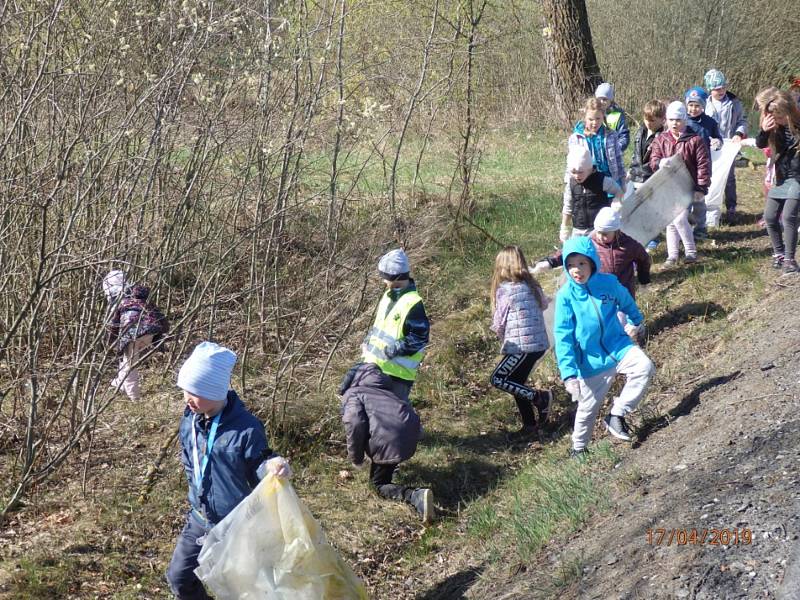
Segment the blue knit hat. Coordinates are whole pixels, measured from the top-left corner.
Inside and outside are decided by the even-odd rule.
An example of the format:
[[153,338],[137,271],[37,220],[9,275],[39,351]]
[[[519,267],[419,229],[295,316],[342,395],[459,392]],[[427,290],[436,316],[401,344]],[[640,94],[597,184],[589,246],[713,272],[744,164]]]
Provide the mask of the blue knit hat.
[[229,390],[232,371],[237,359],[236,354],[231,350],[213,342],[206,341],[200,343],[194,350],[178,372],[177,386],[194,395],[212,401],[221,401],[225,399]]
[[710,91],[714,89],[727,86],[727,81],[723,73],[716,69],[709,69],[704,76],[704,85],[706,90]]
[[391,281],[405,279],[409,279],[410,266],[408,258],[405,252],[401,249],[394,249],[380,258],[378,265],[378,270],[381,277],[385,280]]
[[700,104],[704,109],[705,107],[708,96],[707,92],[702,88],[698,86],[690,87],[687,91],[685,95],[685,103],[688,107],[689,102],[694,102]]

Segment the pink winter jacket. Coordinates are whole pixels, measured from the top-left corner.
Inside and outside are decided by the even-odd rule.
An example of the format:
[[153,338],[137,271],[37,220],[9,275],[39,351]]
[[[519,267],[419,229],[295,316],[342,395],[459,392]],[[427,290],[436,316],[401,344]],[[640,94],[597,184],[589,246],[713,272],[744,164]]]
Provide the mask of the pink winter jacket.
[[659,167],[660,159],[670,157],[677,153],[680,153],[687,168],[695,183],[695,191],[706,193],[711,180],[711,162],[709,152],[702,138],[687,128],[676,141],[671,132],[665,131],[659,134],[653,142],[651,147],[650,168],[654,173]]

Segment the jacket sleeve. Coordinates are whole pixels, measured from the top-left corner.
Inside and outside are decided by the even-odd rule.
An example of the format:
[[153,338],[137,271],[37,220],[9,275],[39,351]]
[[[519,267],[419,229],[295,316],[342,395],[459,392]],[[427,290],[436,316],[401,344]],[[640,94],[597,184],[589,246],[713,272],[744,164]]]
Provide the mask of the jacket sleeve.
[[562,250],[558,250],[558,252],[551,256],[542,258],[541,261],[547,261],[551,268],[563,267],[563,255]]
[[627,315],[628,321],[637,326],[643,322],[644,318],[629,291],[616,279],[615,280],[616,294],[619,310]]
[[658,170],[661,159],[664,158],[663,153],[662,145],[660,142],[659,137],[665,134],[659,133],[655,138],[651,144],[650,148],[651,152],[649,163],[650,169],[654,173]]
[[710,133],[710,138],[715,139],[722,140],[723,138],[721,131],[720,131],[718,123],[713,119],[707,119],[709,123]]
[[251,427],[243,438],[243,447],[242,449],[245,462],[246,474],[248,481],[253,488],[258,485],[259,479],[256,472],[260,464],[265,460],[274,454],[267,444],[267,439],[264,427],[259,420],[256,426]]
[[619,145],[622,153],[624,153],[630,142],[630,133],[625,112],[620,109],[621,112],[617,130]]
[[701,192],[706,193],[710,184],[711,178],[711,161],[707,145],[698,137],[698,143],[695,144],[695,148],[697,163],[697,175],[696,190]]
[[397,355],[411,355],[421,351],[425,348],[429,341],[430,324],[425,311],[423,303],[420,301],[412,307],[407,316],[404,323],[403,328],[404,339],[399,344],[397,350]]
[[568,181],[564,187],[562,202],[562,214],[572,215],[573,211],[573,202],[570,183]]
[[603,191],[607,193],[616,196],[622,196],[624,192],[621,186],[615,181],[609,177],[604,177],[603,182]]
[[575,315],[571,303],[565,294],[557,294],[553,327],[554,345],[560,375],[563,381],[578,376],[578,363],[576,353],[577,342],[575,334],[576,322]]
[[369,427],[368,418],[361,402],[354,398],[352,394],[348,394],[345,399],[342,405],[342,418],[346,434],[346,440],[349,460],[355,464],[361,464],[364,459],[367,444],[369,437]]
[[746,137],[747,129],[747,118],[741,102],[737,97],[734,101],[734,114],[736,117],[736,122],[734,128],[734,132],[740,134],[743,138]]
[[759,130],[759,132],[755,139],[757,148],[768,148],[769,144],[769,132],[763,130]]
[[498,336],[502,340],[505,336],[505,332],[508,314],[510,309],[510,301],[506,294],[502,293],[498,288],[495,301],[495,310],[493,316],[493,320],[491,328]]

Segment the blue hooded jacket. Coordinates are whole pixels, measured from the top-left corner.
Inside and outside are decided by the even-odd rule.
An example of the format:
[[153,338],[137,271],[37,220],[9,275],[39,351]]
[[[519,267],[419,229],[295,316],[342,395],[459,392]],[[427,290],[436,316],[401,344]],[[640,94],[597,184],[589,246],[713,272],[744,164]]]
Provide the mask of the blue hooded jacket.
[[595,247],[589,237],[574,237],[564,242],[563,253],[565,266],[570,254],[579,253],[589,258],[594,264],[593,272],[586,284],[578,284],[567,271],[568,281],[559,290],[556,297],[554,324],[554,347],[562,380],[574,377],[587,378],[612,368],[621,360],[633,344],[617,318],[617,311],[623,311],[634,325],[640,325],[644,318],[627,289],[619,282],[616,276],[600,272],[600,261]]
[[204,515],[210,525],[218,523],[242,501],[255,488],[259,481],[256,471],[261,462],[273,455],[268,446],[264,427],[260,420],[248,411],[236,393],[230,389],[227,396],[227,403],[221,414],[215,438],[202,481],[202,488],[199,494],[194,481],[193,452],[193,425],[197,436],[199,458],[202,462],[202,452],[206,447],[212,419],[207,419],[202,415],[195,416],[187,406],[180,424],[179,435],[182,447],[181,457],[189,484],[189,501],[196,514]]

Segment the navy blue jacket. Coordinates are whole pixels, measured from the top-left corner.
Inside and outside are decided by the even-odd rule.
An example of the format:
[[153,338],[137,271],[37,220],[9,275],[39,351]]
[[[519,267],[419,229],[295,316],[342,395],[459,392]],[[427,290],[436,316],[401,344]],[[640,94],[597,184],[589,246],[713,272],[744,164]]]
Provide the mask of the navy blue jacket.
[[710,151],[710,139],[717,139],[721,141],[723,139],[717,122],[711,117],[702,112],[698,117],[688,117],[688,121],[687,125],[701,137],[705,143],[708,150]]
[[187,406],[180,424],[179,435],[182,447],[181,457],[189,484],[188,500],[193,509],[205,517],[210,525],[216,524],[235,508],[255,487],[259,481],[256,471],[261,462],[273,454],[268,445],[264,427],[260,420],[250,413],[234,391],[229,391],[226,405],[222,412],[215,439],[202,482],[202,491],[198,495],[194,478],[192,424],[197,432],[198,454],[201,463],[212,421],[201,414],[195,416]]

